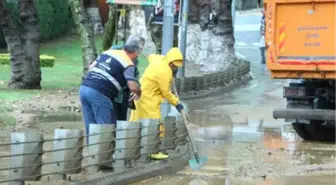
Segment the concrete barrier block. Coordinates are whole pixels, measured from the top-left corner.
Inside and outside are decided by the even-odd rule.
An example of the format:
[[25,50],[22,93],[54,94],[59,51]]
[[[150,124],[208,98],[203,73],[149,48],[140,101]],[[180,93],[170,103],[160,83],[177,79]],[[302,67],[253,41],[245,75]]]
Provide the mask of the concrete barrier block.
[[217,81],[216,77],[216,73],[212,73],[211,76],[211,80],[210,78],[211,82],[211,87],[214,88],[218,85],[215,83],[217,83],[216,79]]
[[202,78],[202,85],[203,83],[202,87],[203,86],[202,90],[206,90],[207,88],[207,80],[206,75],[203,75]]
[[141,127],[141,123],[137,122],[117,121],[116,130],[116,140],[115,161],[115,171],[121,171],[126,169],[127,168],[131,167],[133,161],[139,158],[140,156],[140,149]]
[[221,72],[219,78],[220,82],[220,86],[223,87],[224,87],[226,83],[225,78],[225,72]]
[[195,77],[191,77],[190,79],[188,91],[190,92],[191,91],[195,91],[196,90],[196,86],[197,78]]
[[186,136],[187,130],[184,123],[183,122],[183,118],[181,116],[177,116],[176,123],[176,127],[177,129],[175,133],[176,133],[176,137],[177,137],[175,141],[176,146],[177,145],[180,145],[182,143],[186,141],[187,134]]
[[98,172],[101,167],[112,167],[112,157],[114,152],[115,134],[115,125],[113,124],[90,124],[90,126],[89,131],[90,129],[88,152],[89,157],[88,160],[88,166],[89,164],[88,170],[89,174],[93,174]]
[[240,78],[239,79],[244,75],[244,71],[245,69],[243,64],[241,64],[240,66],[239,64],[238,74]]
[[209,89],[212,87],[212,86],[211,82],[212,84],[211,77],[212,77],[211,74],[207,74],[203,76],[204,80],[204,90]]
[[235,79],[234,71],[234,67],[230,67],[228,68],[229,76],[229,80],[232,81]]
[[161,142],[159,137],[160,133],[160,123],[159,119],[146,119],[140,121],[141,125],[141,141],[140,143],[141,147],[140,152],[141,155],[140,160],[141,162],[146,161],[148,154],[160,152],[160,146]]
[[176,147],[175,141],[176,139],[176,116],[169,116],[165,118],[164,123],[164,136],[162,139],[161,150],[165,151],[166,150],[174,150]]
[[203,78],[201,77],[196,77],[196,91],[204,90],[203,89]]
[[184,78],[184,82],[183,91],[185,93],[187,93],[189,89],[188,89],[190,85],[190,78],[186,77],[188,78]]
[[[53,172],[59,173],[56,175],[54,175],[54,178],[65,180],[67,174],[75,174],[80,172],[81,170],[82,161],[83,143],[84,132],[81,130],[59,129],[55,129],[54,134],[54,139],[53,146],[55,151],[53,153],[53,162],[57,162],[53,166]],[[65,162],[59,162],[63,160]]]
[[43,134],[31,133],[33,132],[26,133],[22,133],[16,132],[11,134],[11,143],[13,143],[11,146],[11,154],[16,156],[12,156],[10,160],[10,167],[15,168],[9,171],[9,180],[20,179],[11,184],[24,184],[24,181],[35,181],[40,180],[41,176],[42,160],[43,138]]
[[218,87],[221,87],[222,82],[221,78],[222,76],[222,72],[218,72],[217,77],[217,83]]
[[242,66],[239,65],[235,67],[234,72],[234,80],[239,80],[240,76],[239,68]]

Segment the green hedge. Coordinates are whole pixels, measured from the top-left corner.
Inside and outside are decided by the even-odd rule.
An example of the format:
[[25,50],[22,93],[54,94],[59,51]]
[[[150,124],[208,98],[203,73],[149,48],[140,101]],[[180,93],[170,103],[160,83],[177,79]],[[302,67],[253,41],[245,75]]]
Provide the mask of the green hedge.
[[[54,67],[55,59],[55,57],[46,55],[40,55],[40,61],[41,67]],[[10,65],[10,55],[8,54],[0,54],[0,65]]]
[[[38,19],[39,19],[41,39],[43,40],[47,40],[55,38],[69,31],[74,25],[72,19],[70,10],[68,4],[68,0],[34,0],[35,5],[38,15]],[[14,21],[18,23],[19,21],[19,11],[17,1],[11,1],[7,2],[7,6],[11,11],[13,15]],[[4,37],[0,29],[0,46],[6,46]]]

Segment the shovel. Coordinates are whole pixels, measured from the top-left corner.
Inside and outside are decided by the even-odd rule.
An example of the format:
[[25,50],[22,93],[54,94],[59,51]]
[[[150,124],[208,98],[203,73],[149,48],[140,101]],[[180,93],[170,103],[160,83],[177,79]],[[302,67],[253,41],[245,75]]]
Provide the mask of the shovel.
[[[190,135],[191,132],[190,131],[188,125],[190,124],[187,118],[186,113],[183,109],[181,112],[181,113],[183,120],[184,123],[187,130],[187,134],[191,145],[192,152],[194,155],[194,159],[190,159],[189,162],[188,160],[190,168],[194,169],[195,170],[200,169],[202,165],[206,163],[208,161],[208,157],[206,156],[199,156],[194,144]],[[175,79],[173,82],[173,90],[175,95],[179,98],[176,87],[175,83]]]

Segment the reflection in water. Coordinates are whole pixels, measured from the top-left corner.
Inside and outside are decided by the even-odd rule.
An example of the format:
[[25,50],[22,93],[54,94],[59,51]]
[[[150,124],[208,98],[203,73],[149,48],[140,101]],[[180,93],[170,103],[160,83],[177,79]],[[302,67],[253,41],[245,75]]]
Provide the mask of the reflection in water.
[[[202,141],[207,140],[217,140],[226,141],[226,143],[239,142],[249,142],[253,143],[258,142],[263,142],[265,147],[269,149],[280,149],[284,148],[292,150],[296,149],[296,145],[298,138],[294,131],[286,126],[269,128],[264,124],[263,120],[248,120],[247,124],[233,125],[232,121],[229,115],[227,115],[219,110],[212,110],[208,112],[197,110],[191,114],[191,118],[195,124],[200,126],[192,131],[196,138],[197,139]],[[273,125],[271,124],[265,124],[268,125]]]

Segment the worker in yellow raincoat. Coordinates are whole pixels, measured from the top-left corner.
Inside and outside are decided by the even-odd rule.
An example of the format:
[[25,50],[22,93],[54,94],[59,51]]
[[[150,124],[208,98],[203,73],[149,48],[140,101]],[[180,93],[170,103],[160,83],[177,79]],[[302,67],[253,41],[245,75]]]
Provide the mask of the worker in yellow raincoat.
[[[148,59],[149,64],[142,76],[140,80],[141,87],[142,93],[141,97],[135,103],[136,110],[131,111],[130,121],[138,121],[144,119],[162,119],[161,116],[160,105],[165,98],[171,104],[180,112],[183,110],[183,106],[180,101],[171,91],[171,83],[173,79],[173,74],[177,71],[178,67],[181,67],[183,63],[183,57],[181,51],[177,48],[171,48],[166,55],[167,56],[155,54],[150,55]],[[150,157],[154,159],[165,159],[170,157],[160,152],[156,154],[151,154]],[[164,130],[163,125],[161,125],[160,129],[161,133]],[[163,137],[162,133],[159,137]]]

